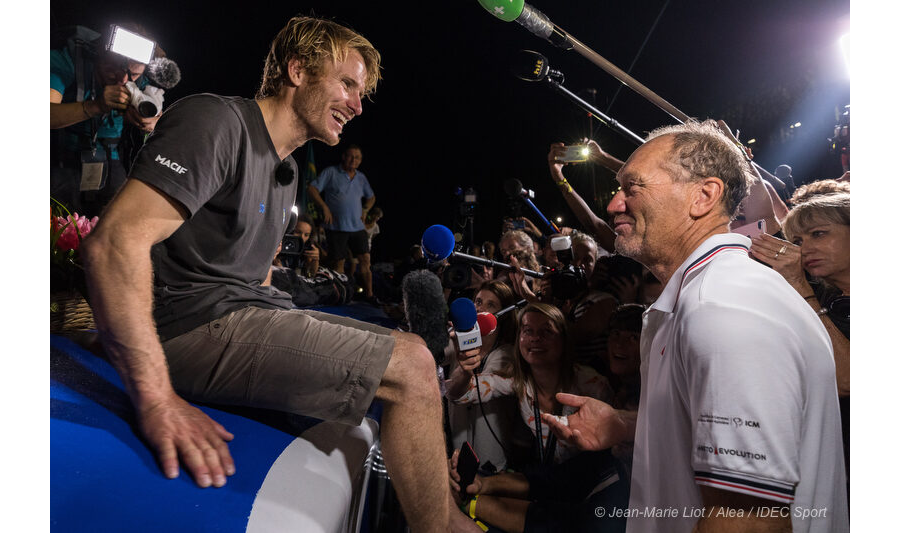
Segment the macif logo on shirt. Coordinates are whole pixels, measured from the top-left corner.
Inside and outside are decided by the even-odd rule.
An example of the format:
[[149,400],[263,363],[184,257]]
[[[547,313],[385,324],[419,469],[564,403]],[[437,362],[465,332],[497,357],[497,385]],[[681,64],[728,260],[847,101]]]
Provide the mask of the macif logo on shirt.
[[160,155],[156,155],[155,162],[167,167],[179,174],[184,174],[189,170],[178,163],[171,160]]

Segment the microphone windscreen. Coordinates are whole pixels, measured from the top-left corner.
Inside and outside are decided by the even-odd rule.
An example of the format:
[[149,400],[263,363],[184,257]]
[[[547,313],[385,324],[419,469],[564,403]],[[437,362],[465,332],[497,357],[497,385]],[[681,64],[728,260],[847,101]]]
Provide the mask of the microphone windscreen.
[[440,280],[434,273],[426,270],[415,270],[407,274],[402,280],[402,291],[407,321],[411,332],[420,336],[425,342],[438,364],[442,364],[444,356],[444,349],[449,342],[449,335],[447,329],[447,309]]
[[450,256],[455,245],[455,239],[453,234],[447,227],[440,225],[433,225],[426,229],[422,237],[421,246],[426,259],[431,262],[443,260]]
[[506,194],[510,196],[517,197],[521,195],[523,188],[522,183],[517,179],[512,178],[504,181],[504,190]]
[[177,64],[170,59],[163,57],[153,59],[147,64],[146,71],[147,77],[152,84],[167,90],[172,88],[180,82],[181,78],[180,70]]
[[491,313],[482,312],[477,314],[477,320],[482,336],[488,335],[494,332],[498,325],[497,318]]
[[284,186],[289,185],[293,182],[295,175],[292,165],[286,160],[280,163],[276,169],[275,176],[278,183]]
[[450,319],[454,327],[458,331],[469,331],[473,329],[477,319],[477,312],[473,301],[467,298],[459,298],[450,303]]
[[478,0],[481,5],[490,13],[496,17],[504,21],[513,21],[517,19],[522,12],[525,4],[524,0]]

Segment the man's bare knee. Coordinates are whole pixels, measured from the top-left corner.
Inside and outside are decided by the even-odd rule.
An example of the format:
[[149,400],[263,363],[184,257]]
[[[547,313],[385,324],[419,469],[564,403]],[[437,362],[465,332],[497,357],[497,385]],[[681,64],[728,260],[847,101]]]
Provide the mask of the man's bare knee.
[[408,342],[418,344],[422,346],[427,346],[426,342],[418,335],[416,334],[398,331],[399,330],[395,330],[390,333],[399,341]]
[[406,401],[416,398],[420,401],[439,400],[439,388],[437,382],[437,374],[435,362],[433,357],[419,337],[414,335],[401,333],[398,337],[389,363],[376,394],[378,398],[389,401],[401,400]]

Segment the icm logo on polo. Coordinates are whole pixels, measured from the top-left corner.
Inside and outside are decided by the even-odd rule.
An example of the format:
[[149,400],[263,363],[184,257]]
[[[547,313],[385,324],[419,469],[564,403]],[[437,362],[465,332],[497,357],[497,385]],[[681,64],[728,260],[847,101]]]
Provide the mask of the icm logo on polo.
[[739,417],[733,417],[732,420],[733,424],[737,427],[745,426],[749,428],[759,428],[760,426],[759,421],[749,420],[744,420]]
[[167,167],[179,174],[187,173],[188,169],[181,165],[176,162],[172,161],[168,158],[166,158],[158,154],[154,160],[162,165]]

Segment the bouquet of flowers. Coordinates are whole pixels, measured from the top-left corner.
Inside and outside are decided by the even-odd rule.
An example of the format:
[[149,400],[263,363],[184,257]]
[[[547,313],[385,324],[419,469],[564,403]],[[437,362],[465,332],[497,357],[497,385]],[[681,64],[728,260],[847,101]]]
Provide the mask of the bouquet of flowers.
[[87,300],[87,293],[84,272],[79,253],[79,248],[82,241],[92,230],[97,225],[98,217],[90,219],[68,211],[64,206],[51,198],[52,202],[56,202],[56,207],[51,210],[51,229],[50,250],[51,272],[51,292],[62,292],[76,290]]

